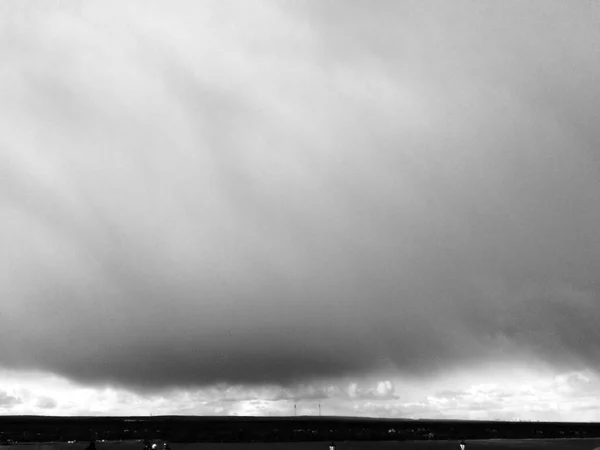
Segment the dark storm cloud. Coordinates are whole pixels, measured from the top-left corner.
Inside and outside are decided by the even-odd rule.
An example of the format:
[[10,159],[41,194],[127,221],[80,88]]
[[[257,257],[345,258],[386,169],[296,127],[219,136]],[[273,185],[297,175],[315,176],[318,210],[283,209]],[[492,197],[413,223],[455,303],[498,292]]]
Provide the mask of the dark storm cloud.
[[41,368],[86,382],[123,384],[134,387],[192,386],[216,382],[287,383],[394,368],[410,374],[423,374],[483,361],[537,356],[554,364],[598,365],[600,180],[598,63],[594,5],[553,2],[401,3],[319,2],[283,10],[275,3],[260,3],[247,10],[227,3],[188,5],[167,10],[153,3],[143,9],[91,5],[79,13],[31,14],[25,22],[5,22],[2,52],[7,62],[0,90],[2,116],[0,198],[2,206],[0,292],[2,299],[0,362],[5,366]]

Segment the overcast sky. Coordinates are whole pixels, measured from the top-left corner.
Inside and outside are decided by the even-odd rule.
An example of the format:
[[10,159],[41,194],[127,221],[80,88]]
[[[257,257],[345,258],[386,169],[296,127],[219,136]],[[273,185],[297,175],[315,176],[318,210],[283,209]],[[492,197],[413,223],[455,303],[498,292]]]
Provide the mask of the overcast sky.
[[315,414],[321,402],[324,414],[380,416],[558,420],[600,420],[594,400],[600,386],[600,5],[590,1],[352,1],[46,2],[8,0],[0,3],[0,386],[0,412],[58,414],[292,414],[296,402],[301,414]]

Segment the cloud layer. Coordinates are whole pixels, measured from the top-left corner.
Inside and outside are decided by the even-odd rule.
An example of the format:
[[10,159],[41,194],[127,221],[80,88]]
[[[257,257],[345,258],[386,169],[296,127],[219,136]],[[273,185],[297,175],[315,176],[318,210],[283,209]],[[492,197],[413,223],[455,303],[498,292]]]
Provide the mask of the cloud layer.
[[280,4],[264,1],[245,6],[227,2],[180,3],[174,9],[155,3],[60,5],[49,12],[8,2],[4,6],[0,100],[3,130],[0,136],[0,294],[2,298],[0,362],[4,367],[46,370],[85,383],[153,390],[227,383],[284,385],[393,370],[410,375],[434,374],[469,365],[537,359],[560,368],[598,368],[600,242],[597,231],[600,215],[599,93],[595,6],[562,2],[394,3],[341,2]]
[[[438,380],[425,383],[400,379],[373,379],[356,382],[345,380],[297,384],[283,388],[276,385],[251,386],[220,384],[191,389],[176,389],[160,392],[134,393],[126,389],[111,387],[96,389],[80,386],[62,378],[41,373],[0,371],[0,379],[5,393],[0,395],[0,411],[4,414],[85,415],[170,415],[174,414],[286,416],[294,414],[294,404],[298,415],[316,415],[320,412],[324,415],[453,419],[573,421],[597,421],[599,416],[596,406],[600,385],[598,375],[592,371],[552,373],[547,371],[515,369],[511,366],[499,371],[497,367],[492,370],[482,371],[463,372],[443,381]],[[485,385],[476,381],[485,379]]]

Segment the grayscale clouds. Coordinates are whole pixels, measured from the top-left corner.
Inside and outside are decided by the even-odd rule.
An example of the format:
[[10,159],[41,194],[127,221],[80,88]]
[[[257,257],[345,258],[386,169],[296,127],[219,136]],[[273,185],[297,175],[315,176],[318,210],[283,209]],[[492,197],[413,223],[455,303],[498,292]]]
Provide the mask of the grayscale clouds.
[[0,363],[3,367],[45,369],[85,383],[123,385],[135,389],[198,386],[219,382],[285,384],[391,370],[419,376],[491,361],[537,361],[560,367],[599,367],[600,200],[598,6],[588,2],[347,2],[214,2],[61,4],[54,10],[8,2],[1,24],[0,118],[0,297]]

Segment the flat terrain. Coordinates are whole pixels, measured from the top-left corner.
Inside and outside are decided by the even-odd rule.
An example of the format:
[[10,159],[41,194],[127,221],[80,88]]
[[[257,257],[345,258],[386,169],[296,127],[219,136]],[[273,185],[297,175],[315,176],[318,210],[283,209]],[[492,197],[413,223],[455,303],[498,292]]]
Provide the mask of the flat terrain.
[[[595,439],[536,439],[514,440],[479,440],[467,441],[467,450],[563,450],[591,450],[600,449],[600,438]],[[314,450],[328,450],[329,442],[296,442],[294,443],[194,443],[170,444],[171,450]],[[336,442],[336,450],[459,450],[458,441],[413,441],[397,442],[393,441],[377,442],[368,441],[354,442]],[[8,450],[84,450],[89,443],[81,443],[69,444],[65,443],[51,444],[16,444],[8,446],[1,446]],[[143,450],[143,442],[133,441],[125,442],[98,442],[96,446],[97,450]],[[162,444],[159,440],[158,444],[158,450],[162,450]]]
[[[575,446],[591,450],[600,447],[600,423],[501,422],[491,421],[447,421],[361,418],[351,417],[207,417],[183,416],[143,417],[54,417],[32,416],[2,416],[0,420],[0,443],[11,443],[16,446],[28,443],[53,443],[66,446],[70,450],[83,450],[92,437],[98,441],[97,450],[111,450],[119,445],[124,450],[141,450],[140,439],[148,439],[155,442],[170,441],[174,450],[182,448],[184,443],[272,443],[268,445],[297,445],[283,443],[297,443],[304,442],[312,448],[319,448],[320,443],[334,440],[343,444],[337,450],[354,450],[349,441],[363,442],[360,448],[371,445],[366,443],[377,441],[383,450],[385,440],[395,447],[416,446],[454,448],[458,450],[457,443],[461,438],[473,443],[466,450],[494,446],[497,439],[509,440],[515,448],[527,448],[559,438],[563,448]],[[404,441],[426,441],[404,445]],[[68,445],[67,441],[78,441]]]

